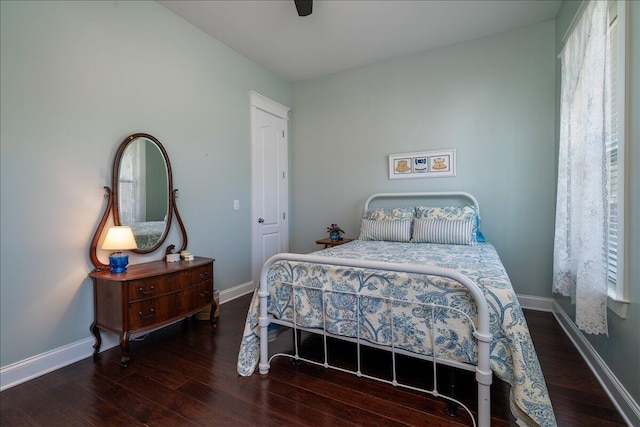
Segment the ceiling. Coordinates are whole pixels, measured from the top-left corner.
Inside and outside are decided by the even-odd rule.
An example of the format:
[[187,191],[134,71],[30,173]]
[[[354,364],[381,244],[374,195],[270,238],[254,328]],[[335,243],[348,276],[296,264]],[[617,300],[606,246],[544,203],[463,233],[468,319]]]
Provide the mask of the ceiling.
[[561,0],[319,0],[314,1],[312,15],[299,18],[293,0],[245,0],[191,1],[187,0],[165,1],[159,3],[234,50],[266,68],[287,82],[296,82],[403,56],[479,38],[554,19],[560,7]]

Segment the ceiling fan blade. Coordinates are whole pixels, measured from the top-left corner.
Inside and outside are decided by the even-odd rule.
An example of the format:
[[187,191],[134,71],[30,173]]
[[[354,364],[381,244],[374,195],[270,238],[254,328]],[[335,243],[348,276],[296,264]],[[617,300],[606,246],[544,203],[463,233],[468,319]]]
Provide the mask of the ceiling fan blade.
[[307,16],[311,14],[312,12],[313,0],[294,0],[298,14],[302,17],[303,16]]

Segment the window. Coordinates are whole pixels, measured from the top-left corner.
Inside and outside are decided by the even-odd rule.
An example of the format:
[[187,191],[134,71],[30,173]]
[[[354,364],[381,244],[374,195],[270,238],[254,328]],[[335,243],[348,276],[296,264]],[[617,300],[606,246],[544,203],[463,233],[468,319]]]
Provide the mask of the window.
[[607,254],[608,264],[608,307],[622,317],[626,317],[628,291],[625,270],[625,251],[624,202],[625,150],[626,122],[625,118],[626,104],[625,88],[626,70],[625,64],[626,36],[626,1],[618,1],[614,0],[609,2],[609,42],[610,64],[611,124],[611,137],[607,149],[607,159],[609,163],[609,215],[608,250]]
[[576,326],[589,334],[608,334],[607,311],[608,306],[624,317],[625,277],[624,207],[625,75],[625,1],[592,1],[584,1],[567,33],[565,43],[559,55],[561,63],[561,89],[556,216],[554,247],[553,291],[571,297],[576,306]]

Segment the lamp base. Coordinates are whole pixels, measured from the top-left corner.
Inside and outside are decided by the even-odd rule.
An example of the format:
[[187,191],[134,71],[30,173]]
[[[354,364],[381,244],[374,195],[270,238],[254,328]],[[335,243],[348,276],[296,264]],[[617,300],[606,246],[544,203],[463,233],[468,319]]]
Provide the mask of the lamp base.
[[115,252],[117,253],[112,253],[109,257],[109,264],[111,268],[111,273],[121,273],[127,271],[128,259],[128,255],[125,255],[120,252]]

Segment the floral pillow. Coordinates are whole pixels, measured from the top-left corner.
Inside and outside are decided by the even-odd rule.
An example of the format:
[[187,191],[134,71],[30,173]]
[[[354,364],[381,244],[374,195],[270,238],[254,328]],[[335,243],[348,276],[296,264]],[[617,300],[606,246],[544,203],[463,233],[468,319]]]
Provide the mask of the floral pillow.
[[411,219],[414,217],[414,213],[415,209],[411,207],[412,208],[376,208],[368,210],[366,217],[366,219],[371,220],[388,220]]
[[465,206],[459,207],[455,206],[447,207],[438,207],[416,206],[415,211],[415,217],[418,218],[436,220],[436,219],[455,220],[475,219],[477,215],[475,206]]

